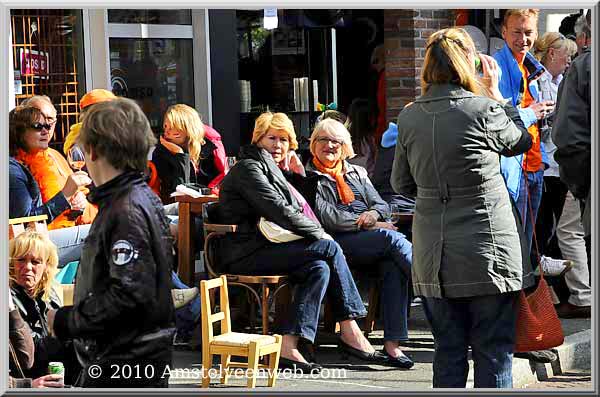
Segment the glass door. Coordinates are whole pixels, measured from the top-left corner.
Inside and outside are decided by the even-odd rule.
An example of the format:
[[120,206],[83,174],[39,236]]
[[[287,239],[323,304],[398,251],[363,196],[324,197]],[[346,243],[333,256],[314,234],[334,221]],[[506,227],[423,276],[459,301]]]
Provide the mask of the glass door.
[[191,10],[108,10],[108,24],[110,79],[112,89],[115,94],[136,100],[146,114],[153,130],[157,136],[161,134],[163,114],[170,105],[183,103],[195,108],[193,56],[193,35]]

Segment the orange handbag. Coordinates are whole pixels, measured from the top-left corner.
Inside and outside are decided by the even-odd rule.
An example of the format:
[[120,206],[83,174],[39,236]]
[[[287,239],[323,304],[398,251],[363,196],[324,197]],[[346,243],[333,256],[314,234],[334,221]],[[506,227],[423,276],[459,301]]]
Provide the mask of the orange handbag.
[[[525,352],[549,349],[561,345],[564,341],[564,335],[561,323],[556,312],[551,295],[549,286],[544,278],[541,266],[534,227],[533,240],[536,243],[538,266],[540,266],[540,279],[537,288],[527,297],[522,289],[516,305],[517,310],[515,346],[514,352]],[[528,196],[529,212],[534,226],[530,201]],[[528,186],[526,182],[526,188],[528,193]],[[524,180],[527,181],[526,175]]]

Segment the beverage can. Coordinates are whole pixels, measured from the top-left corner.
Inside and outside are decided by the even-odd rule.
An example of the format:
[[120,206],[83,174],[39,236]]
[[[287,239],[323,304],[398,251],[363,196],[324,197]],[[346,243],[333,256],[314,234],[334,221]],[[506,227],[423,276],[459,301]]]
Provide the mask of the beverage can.
[[64,366],[62,362],[50,362],[48,366],[48,373],[51,374],[55,374],[64,375],[65,371],[65,370]]

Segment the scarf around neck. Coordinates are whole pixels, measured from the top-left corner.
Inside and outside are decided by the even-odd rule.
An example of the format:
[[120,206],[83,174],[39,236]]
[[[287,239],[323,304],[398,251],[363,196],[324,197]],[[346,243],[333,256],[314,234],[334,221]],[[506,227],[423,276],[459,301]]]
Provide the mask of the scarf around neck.
[[350,187],[347,183],[344,178],[343,169],[343,161],[339,159],[334,166],[330,168],[325,166],[320,162],[316,156],[314,156],[312,161],[317,170],[334,178],[336,182],[336,185],[339,197],[342,203],[347,205],[355,200],[355,196]]

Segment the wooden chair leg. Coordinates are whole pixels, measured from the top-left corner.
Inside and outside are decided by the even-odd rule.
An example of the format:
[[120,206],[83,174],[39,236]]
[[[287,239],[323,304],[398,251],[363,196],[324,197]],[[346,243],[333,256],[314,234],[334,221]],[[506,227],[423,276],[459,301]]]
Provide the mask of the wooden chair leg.
[[229,368],[231,355],[227,354],[221,354],[221,384],[227,384],[228,379],[229,375]]
[[280,354],[281,349],[282,337],[281,335],[275,335],[276,341],[280,348],[276,352],[269,354],[269,372],[268,387],[274,387],[276,382],[277,375],[278,365]]
[[202,349],[202,387],[205,388],[209,387],[210,383],[210,370],[212,366],[212,356],[209,351],[210,346],[204,346],[203,344]]
[[366,335],[370,334],[373,330],[379,308],[380,286],[378,282],[376,282],[370,286],[369,293],[368,304],[368,311],[366,319],[365,334]]
[[247,388],[254,388],[256,385],[256,378],[258,369],[259,357],[258,353],[259,353],[258,345],[257,341],[253,341],[249,343],[248,358],[248,371]]
[[262,334],[267,335],[269,331],[269,299],[270,289],[268,284],[263,284],[261,289],[262,291],[261,313],[262,315]]
[[334,320],[333,313],[329,299],[326,298],[324,308],[324,331],[330,333],[337,333],[339,330],[339,324]]
[[284,325],[287,320],[288,313],[291,302],[291,289],[290,285],[285,285],[277,294],[275,300],[275,320],[274,324],[276,329],[280,329]]

